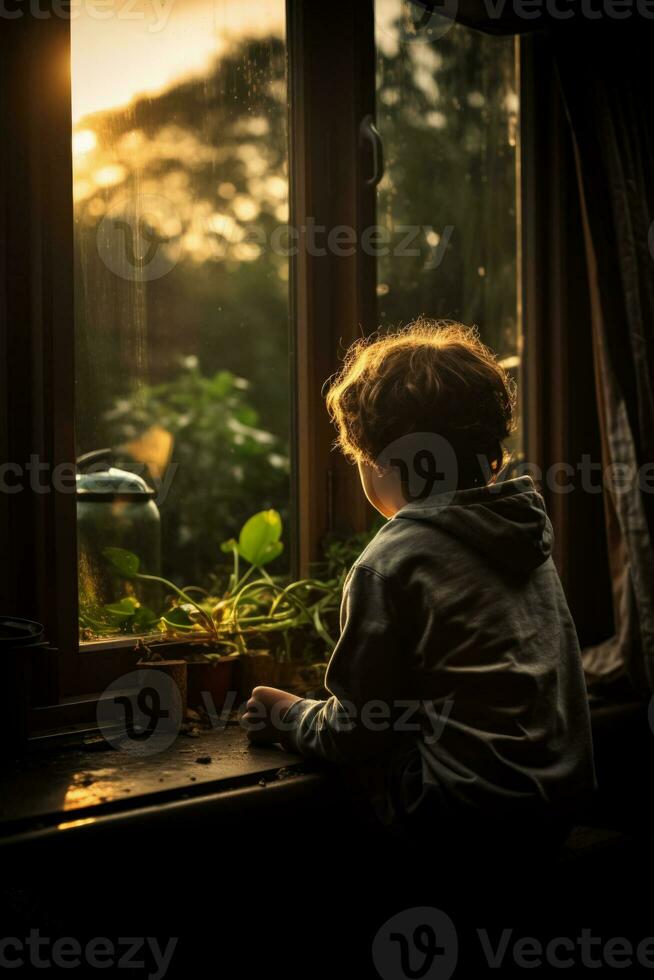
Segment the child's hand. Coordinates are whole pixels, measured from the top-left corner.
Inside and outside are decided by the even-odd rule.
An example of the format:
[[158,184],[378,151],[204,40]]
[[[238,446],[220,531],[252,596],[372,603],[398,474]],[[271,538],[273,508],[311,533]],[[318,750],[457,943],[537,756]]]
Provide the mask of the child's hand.
[[301,698],[282,690],[263,686],[259,686],[253,689],[251,696],[247,703],[246,710],[241,723],[246,730],[249,740],[255,743],[262,743],[279,741],[283,733],[282,720],[287,710]]

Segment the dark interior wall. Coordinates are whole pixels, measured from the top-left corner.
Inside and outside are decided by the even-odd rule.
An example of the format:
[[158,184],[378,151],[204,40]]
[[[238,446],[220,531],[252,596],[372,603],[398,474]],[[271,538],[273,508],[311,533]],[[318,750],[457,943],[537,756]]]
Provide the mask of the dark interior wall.
[[[0,152],[0,467],[7,461],[9,452],[8,441],[7,392],[8,368],[6,322],[6,297],[5,272],[7,263],[6,206],[6,194],[7,178],[4,152]],[[3,503],[4,494],[0,494],[0,602],[4,606],[8,593],[8,564],[6,558],[6,544],[9,532],[9,516],[7,508]],[[3,84],[0,88],[0,120],[6,119],[5,87]],[[0,63],[5,63],[6,55],[6,40],[0,31]],[[3,138],[2,145],[7,142]]]
[[[42,20],[24,16],[0,22],[0,359],[0,453],[0,465],[9,463],[14,469],[1,473],[13,491],[0,488],[0,609],[3,613],[41,619],[55,643],[64,638],[63,620],[76,619],[76,581],[70,573],[76,562],[74,493],[53,493],[53,476],[67,466],[69,487],[74,459],[73,418],[74,395],[72,273],[72,178],[70,138],[66,118],[69,95],[69,24],[60,16]],[[31,457],[35,457],[41,471],[29,470]]]

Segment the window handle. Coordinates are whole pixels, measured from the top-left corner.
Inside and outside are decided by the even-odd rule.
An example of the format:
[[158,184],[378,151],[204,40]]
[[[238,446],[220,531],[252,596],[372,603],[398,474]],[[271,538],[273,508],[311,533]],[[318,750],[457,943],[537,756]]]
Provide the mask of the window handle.
[[376,187],[381,180],[384,172],[383,143],[372,114],[368,114],[361,120],[359,131],[360,146],[362,147],[365,141],[370,144],[372,151],[372,161],[373,171],[371,176],[364,179],[365,186]]

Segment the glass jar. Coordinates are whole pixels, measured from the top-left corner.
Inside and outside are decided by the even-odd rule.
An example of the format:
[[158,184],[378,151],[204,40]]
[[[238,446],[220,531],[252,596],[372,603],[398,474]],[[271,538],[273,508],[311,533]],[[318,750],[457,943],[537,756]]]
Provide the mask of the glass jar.
[[111,451],[102,450],[79,457],[76,484],[80,606],[95,607],[117,602],[129,592],[146,606],[156,609],[161,601],[159,584],[138,581],[126,583],[115,575],[104,555],[105,548],[116,547],[133,552],[140,559],[140,571],[158,576],[161,566],[161,535],[159,510],[155,501],[155,493],[139,475],[111,466]]

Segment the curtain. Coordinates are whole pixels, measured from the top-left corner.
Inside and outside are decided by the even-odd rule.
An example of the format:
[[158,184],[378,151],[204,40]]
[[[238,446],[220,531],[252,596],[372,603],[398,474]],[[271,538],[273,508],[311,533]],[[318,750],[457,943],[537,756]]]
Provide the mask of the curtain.
[[[566,16],[550,14],[545,4],[527,18],[517,16],[511,4],[493,0],[411,0],[424,14],[449,16],[475,29],[494,34],[514,34],[535,31],[546,40],[557,68],[574,145],[591,323],[593,364],[604,479],[604,518],[615,631],[609,639],[584,650],[584,664],[590,683],[601,689],[626,676],[637,693],[647,698],[654,690],[654,101],[651,65],[654,57],[654,20],[641,16],[636,5],[613,16],[587,16],[579,0],[560,5]],[[597,573],[590,566],[576,588],[595,592],[598,608],[603,601]],[[574,398],[583,399],[585,393],[570,385],[566,393],[574,411]],[[587,409],[579,403],[579,417],[588,417]],[[596,549],[594,540],[585,550],[586,557]],[[569,318],[564,326],[573,331],[577,327]],[[543,128],[544,120],[534,119],[531,125]],[[554,374],[569,382],[554,365]]]
[[651,68],[654,34],[652,22],[583,25],[583,30],[558,31],[554,37],[554,49],[565,101],[574,137],[583,220],[590,297],[595,373],[605,479],[605,513],[616,632],[608,641],[585,651],[585,664],[590,680],[608,680],[626,670],[634,687],[645,696],[654,689],[654,344],[654,112],[652,107]]

